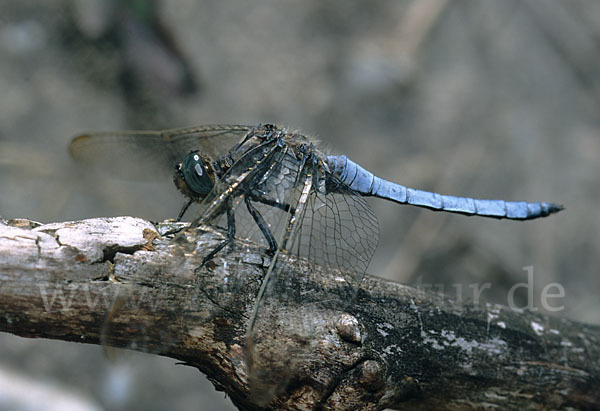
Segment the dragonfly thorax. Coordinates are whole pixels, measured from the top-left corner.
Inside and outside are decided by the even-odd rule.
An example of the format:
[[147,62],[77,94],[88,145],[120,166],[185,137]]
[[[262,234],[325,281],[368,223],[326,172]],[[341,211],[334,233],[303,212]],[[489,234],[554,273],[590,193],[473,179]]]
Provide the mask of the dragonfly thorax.
[[197,151],[189,153],[176,167],[176,173],[174,177],[174,181],[178,189],[185,195],[196,200],[203,198],[213,189],[215,180],[215,171],[209,159]]

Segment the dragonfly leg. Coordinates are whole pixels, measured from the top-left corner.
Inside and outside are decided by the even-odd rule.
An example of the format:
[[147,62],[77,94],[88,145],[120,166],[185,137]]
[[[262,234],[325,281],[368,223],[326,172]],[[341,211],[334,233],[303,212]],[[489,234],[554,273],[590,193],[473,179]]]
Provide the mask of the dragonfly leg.
[[203,259],[201,266],[203,266],[209,261],[226,246],[229,244],[233,244],[234,239],[236,230],[235,223],[234,211],[232,206],[230,200],[228,200],[227,209],[227,224],[228,222],[227,236],[226,240],[225,240],[216,247],[207,255]]
[[268,252],[273,255],[277,249],[277,244],[275,239],[264,219],[257,209],[252,205],[250,197],[245,195],[244,200],[248,210],[250,214],[266,239],[269,245]]
[[252,201],[259,202],[263,204],[278,208],[286,212],[290,211],[291,207],[289,204],[285,203],[281,203],[272,199],[270,199],[261,195],[251,194],[250,198]]
[[194,201],[191,197],[184,205],[180,211],[179,213],[176,221],[179,222],[180,222],[183,217],[183,216],[189,207]]

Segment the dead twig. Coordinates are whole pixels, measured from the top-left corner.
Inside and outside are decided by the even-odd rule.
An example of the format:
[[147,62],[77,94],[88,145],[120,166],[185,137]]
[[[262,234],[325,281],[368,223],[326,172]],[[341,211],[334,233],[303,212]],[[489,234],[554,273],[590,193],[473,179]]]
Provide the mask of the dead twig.
[[[207,227],[187,234],[187,239],[175,240],[157,235],[165,227],[134,218],[121,217],[39,225],[26,220],[0,223],[0,330],[29,338],[49,338],[96,344],[101,342],[127,348],[136,340],[136,348],[175,358],[202,371],[242,409],[258,409],[249,392],[246,364],[246,326],[267,264],[262,249],[240,242],[233,251],[217,257],[209,269],[196,272],[204,250],[212,248],[221,234]],[[592,408],[600,406],[600,328],[526,312],[515,312],[501,306],[460,304],[425,292],[370,276],[360,285],[357,304],[343,310],[318,313],[319,318],[331,318],[311,336],[321,348],[294,370],[273,363],[272,371],[293,373],[295,383],[268,404],[274,408],[375,409],[392,408],[413,409],[497,406],[503,408]],[[296,290],[310,289],[312,300],[336,298],[330,294],[338,273],[316,266],[308,274],[290,267],[289,278]],[[283,300],[268,307],[289,322],[273,336],[273,344],[287,344],[294,340],[280,333],[294,333],[294,324],[302,322],[302,301]]]

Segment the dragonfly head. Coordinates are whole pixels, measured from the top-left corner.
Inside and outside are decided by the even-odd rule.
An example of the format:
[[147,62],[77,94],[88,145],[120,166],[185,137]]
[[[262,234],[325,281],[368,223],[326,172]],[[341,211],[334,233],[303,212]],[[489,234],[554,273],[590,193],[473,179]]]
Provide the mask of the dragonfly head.
[[198,151],[193,151],[186,156],[181,163],[177,164],[174,179],[175,184],[180,191],[186,196],[198,200],[203,198],[213,189],[215,180],[215,172],[210,160]]

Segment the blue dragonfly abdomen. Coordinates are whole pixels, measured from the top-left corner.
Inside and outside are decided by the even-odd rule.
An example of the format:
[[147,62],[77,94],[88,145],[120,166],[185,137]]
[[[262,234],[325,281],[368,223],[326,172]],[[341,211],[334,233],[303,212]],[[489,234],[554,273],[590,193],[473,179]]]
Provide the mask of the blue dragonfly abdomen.
[[504,218],[516,220],[529,220],[547,216],[563,209],[562,205],[546,202],[507,201],[501,200],[478,199],[445,195],[410,188],[378,177],[343,155],[338,156],[328,156],[328,164],[331,171],[340,181],[362,195],[367,196],[372,196],[392,201],[402,204],[407,204],[431,209],[437,211],[443,211],[469,215],[475,215],[500,219]]

